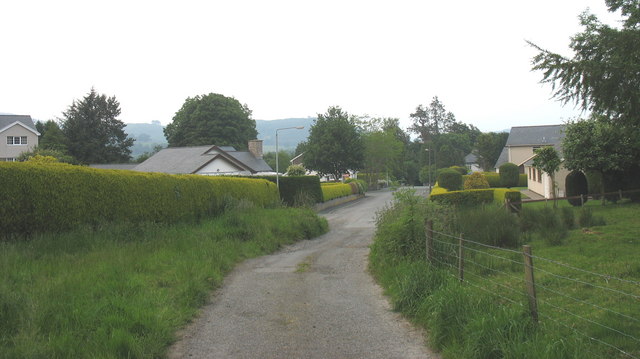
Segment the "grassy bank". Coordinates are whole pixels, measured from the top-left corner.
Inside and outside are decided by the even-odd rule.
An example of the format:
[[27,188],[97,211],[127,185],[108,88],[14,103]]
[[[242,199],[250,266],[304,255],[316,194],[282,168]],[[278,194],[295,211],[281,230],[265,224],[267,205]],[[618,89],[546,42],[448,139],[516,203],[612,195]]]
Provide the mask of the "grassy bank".
[[175,331],[190,320],[207,299],[211,289],[219,285],[224,275],[239,261],[274,251],[285,244],[324,233],[327,229],[326,221],[309,210],[293,209],[240,209],[230,211],[219,218],[196,224],[165,226],[151,224],[111,226],[95,231],[88,229],[60,235],[40,235],[28,241],[0,242],[0,358],[138,358],[161,357],[174,338]]
[[[619,333],[625,333],[637,338],[640,332],[640,312],[635,298],[616,294],[600,287],[605,287],[639,296],[640,292],[636,284],[640,279],[640,265],[637,261],[640,250],[640,205],[630,203],[613,206],[593,206],[587,210],[568,208],[556,210],[525,206],[522,217],[518,217],[487,205],[484,209],[460,211],[438,206],[418,198],[399,193],[394,204],[379,215],[376,237],[371,252],[370,269],[392,300],[394,307],[416,323],[428,329],[430,346],[441,351],[445,358],[630,358],[616,349],[589,338],[602,340],[636,357],[640,355],[639,341]],[[537,324],[531,318],[524,291],[522,257],[519,252],[522,244],[530,244],[536,256],[590,271],[611,275],[604,278],[539,259],[534,258],[540,320]],[[438,259],[432,264],[426,262],[423,222],[426,217],[434,220],[434,230],[457,235],[464,232],[465,239],[506,249],[493,249],[469,243],[465,253],[465,280],[461,283],[457,277],[457,239],[444,236],[437,237],[435,252]],[[622,278],[624,282],[614,283],[613,277]]]

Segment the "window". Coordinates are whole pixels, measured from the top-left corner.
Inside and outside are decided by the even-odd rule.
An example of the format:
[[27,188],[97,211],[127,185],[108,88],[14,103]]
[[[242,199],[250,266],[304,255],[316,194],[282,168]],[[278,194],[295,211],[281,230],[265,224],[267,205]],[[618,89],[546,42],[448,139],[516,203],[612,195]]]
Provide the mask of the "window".
[[10,145],[27,145],[28,143],[27,136],[7,136],[7,144]]

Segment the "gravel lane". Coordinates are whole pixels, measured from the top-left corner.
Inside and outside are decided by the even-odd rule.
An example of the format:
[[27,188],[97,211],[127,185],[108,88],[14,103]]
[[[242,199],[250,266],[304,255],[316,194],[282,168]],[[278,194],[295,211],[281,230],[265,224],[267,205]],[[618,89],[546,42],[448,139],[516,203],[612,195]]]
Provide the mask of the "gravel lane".
[[392,199],[389,191],[370,192],[363,199],[323,212],[330,225],[330,232],[316,239],[302,241],[287,247],[278,253],[246,261],[235,269],[194,322],[180,333],[181,338],[169,351],[169,358],[439,358],[425,347],[423,332],[414,328],[391,309],[381,290],[366,271],[369,248],[374,231],[374,213]]

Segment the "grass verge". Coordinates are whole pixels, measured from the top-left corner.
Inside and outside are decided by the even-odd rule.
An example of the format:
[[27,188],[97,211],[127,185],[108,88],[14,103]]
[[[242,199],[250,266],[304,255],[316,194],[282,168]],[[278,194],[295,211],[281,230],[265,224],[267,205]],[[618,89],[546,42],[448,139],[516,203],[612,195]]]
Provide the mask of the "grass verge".
[[[379,214],[376,236],[370,254],[370,270],[390,297],[395,308],[417,324],[428,329],[430,345],[448,358],[626,358],[631,357],[589,338],[597,338],[623,350],[635,357],[640,356],[638,340],[619,334],[624,332],[638,339],[640,331],[640,312],[635,298],[625,298],[586,284],[590,282],[602,287],[608,286],[611,278],[595,278],[589,274],[535,259],[536,281],[538,288],[538,308],[542,318],[535,324],[529,314],[523,283],[522,255],[518,253],[520,243],[528,243],[534,248],[534,255],[590,271],[611,275],[628,281],[618,285],[617,290],[640,296],[636,283],[640,280],[640,264],[636,261],[640,251],[640,205],[631,203],[614,206],[594,206],[589,209],[595,218],[603,218],[588,227],[568,228],[569,218],[577,226],[582,208],[541,209],[533,227],[531,217],[523,219],[512,215],[512,221],[527,232],[518,237],[510,231],[504,233],[502,242],[481,239],[485,234],[498,233],[491,226],[505,227],[505,219],[495,214],[469,211],[460,212],[405,195],[397,195],[395,203]],[[425,218],[433,219],[435,231],[457,234],[466,229],[465,238],[493,245],[506,245],[517,252],[509,252],[470,246],[465,252],[465,280],[462,284],[457,278],[457,240],[448,245],[446,237],[439,237],[435,251],[439,259],[431,265],[426,262],[424,244],[424,231],[420,229]],[[564,233],[551,240],[547,237],[552,227]],[[594,324],[600,323],[619,332]],[[576,279],[567,282],[563,277]],[[547,218],[550,214],[558,217]]]
[[251,209],[233,210],[217,218],[197,224],[166,226],[153,224],[108,226],[96,231],[84,229],[64,234],[38,236],[28,241],[0,242],[0,348],[0,358],[144,358],[164,356],[166,349],[174,340],[174,333],[194,316],[198,308],[206,302],[211,290],[220,284],[224,275],[239,261],[274,251],[283,245],[305,238],[312,238],[327,231],[327,223],[310,210],[288,209]]

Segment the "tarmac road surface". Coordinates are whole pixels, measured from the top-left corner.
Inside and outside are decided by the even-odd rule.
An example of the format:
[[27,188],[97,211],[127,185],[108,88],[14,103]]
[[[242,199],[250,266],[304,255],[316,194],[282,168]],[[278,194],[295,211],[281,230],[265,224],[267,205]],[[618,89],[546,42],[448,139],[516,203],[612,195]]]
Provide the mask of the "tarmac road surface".
[[393,198],[390,191],[369,192],[365,198],[326,211],[321,214],[329,221],[330,232],[316,239],[302,241],[287,247],[275,254],[245,261],[234,270],[212,297],[210,304],[206,305],[197,319],[180,333],[181,339],[170,348],[169,358],[439,358],[425,346],[424,333],[413,327],[398,314],[393,312],[381,289],[367,272],[368,254],[375,228],[375,213]]

